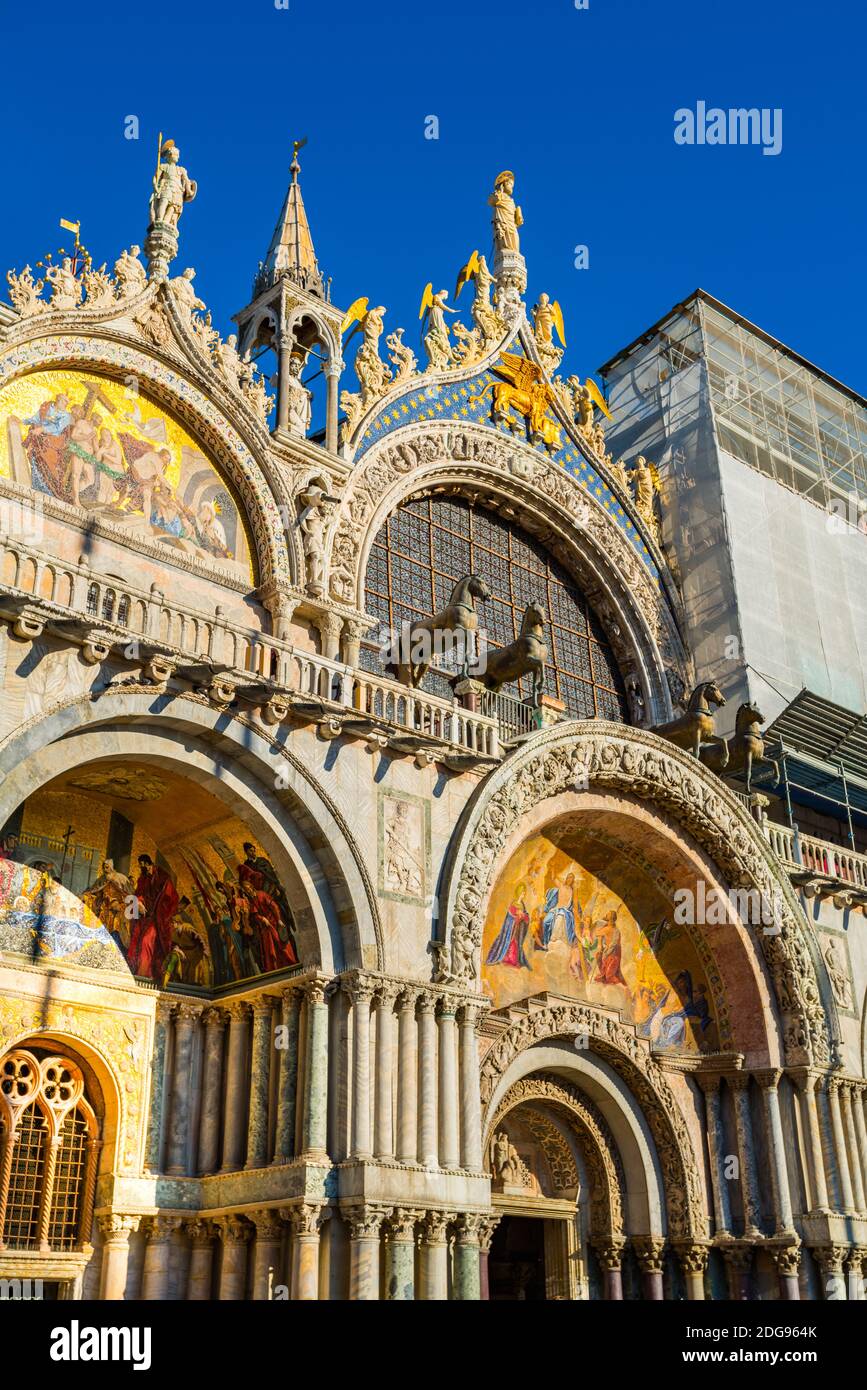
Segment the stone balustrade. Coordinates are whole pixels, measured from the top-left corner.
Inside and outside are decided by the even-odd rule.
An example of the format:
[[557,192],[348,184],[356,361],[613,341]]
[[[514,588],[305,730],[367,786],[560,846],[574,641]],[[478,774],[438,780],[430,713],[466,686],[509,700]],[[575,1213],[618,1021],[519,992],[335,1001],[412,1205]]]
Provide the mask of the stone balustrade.
[[786,867],[812,871],[821,876],[838,879],[857,889],[867,890],[867,855],[831,843],[803,833],[798,834],[796,843],[795,831],[788,827],[766,822],[764,827],[766,835],[775,854]]

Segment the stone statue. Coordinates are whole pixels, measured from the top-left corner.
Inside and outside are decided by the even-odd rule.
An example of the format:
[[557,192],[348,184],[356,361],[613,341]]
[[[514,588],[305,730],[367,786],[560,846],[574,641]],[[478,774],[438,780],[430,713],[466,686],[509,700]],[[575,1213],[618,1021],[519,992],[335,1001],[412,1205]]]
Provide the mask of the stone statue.
[[655,499],[660,489],[659,478],[656,468],[642,455],[638,455],[633,467],[633,478],[635,485],[635,502],[636,508],[657,542],[660,538],[658,518],[656,512]]
[[487,201],[493,210],[492,217],[494,244],[497,252],[507,251],[520,252],[519,235],[518,229],[523,225],[523,218],[520,207],[516,206],[512,196],[514,189],[514,174],[510,171],[503,171],[496,178],[493,192]]
[[853,1004],[851,986],[848,972],[845,961],[834,940],[829,939],[823,953],[829,976],[837,1003],[845,1009],[851,1009]]
[[107,272],[105,262],[96,271],[89,263],[83,272],[82,279],[86,302],[88,308],[105,309],[115,304],[115,285],[111,276]]
[[640,727],[644,724],[646,713],[646,707],[642,687],[640,681],[635,673],[631,673],[626,677],[625,688],[626,696],[629,709],[631,723],[636,727]]
[[306,565],[307,589],[311,595],[320,595],[323,590],[324,568],[324,531],[328,513],[328,504],[336,500],[328,495],[319,483],[312,482],[298,494],[297,500],[302,509],[298,519]]
[[235,390],[239,390],[242,378],[248,371],[248,367],[237,352],[237,334],[230,334],[225,341],[221,341],[214,346],[214,358],[228,384]]
[[289,360],[289,374],[287,382],[288,398],[288,431],[297,437],[306,437],[311,422],[313,393],[302,384],[301,373],[304,363],[303,357],[292,353]]
[[10,270],[6,276],[9,287],[9,296],[13,306],[21,317],[28,317],[38,313],[45,312],[49,305],[40,297],[45,284],[44,280],[33,280],[31,265],[26,265],[19,275]]
[[444,289],[436,293],[432,293],[432,285],[428,284],[424,292],[419,317],[427,320],[427,328],[423,339],[426,353],[428,357],[428,372],[446,370],[452,363],[452,350],[445,313],[458,313],[445,304],[449,293]]
[[265,378],[254,370],[254,365],[249,363],[250,370],[241,380],[241,390],[245,399],[259,419],[262,424],[266,424],[270,413],[275,403],[275,398],[268,394]]
[[70,257],[65,257],[60,264],[51,265],[46,269],[45,280],[53,287],[49,308],[57,310],[70,310],[78,307],[81,300],[82,287],[72,268],[72,263]]
[[486,346],[500,338],[505,333],[507,325],[494,308],[491,302],[493,279],[484,256],[478,255],[474,278],[475,295],[471,313],[475,324],[479,331]]
[[118,289],[118,298],[122,300],[132,299],[142,293],[147,285],[147,275],[144,267],[139,259],[141,248],[135,244],[123,251],[114,266],[114,274]]
[[160,224],[175,231],[185,203],[194,200],[197,190],[196,182],[190,179],[185,168],[179,164],[179,150],[172,139],[164,142],[160,148],[158,168],[153,180],[153,191],[150,201],[150,219],[149,230]]
[[549,375],[553,375],[559,365],[563,355],[563,349],[557,347],[553,340],[553,333],[556,328],[561,343],[565,346],[565,335],[562,311],[558,301],[551,301],[547,293],[541,293],[537,304],[533,307],[534,334],[540,357]]
[[520,1185],[521,1177],[521,1168],[520,1159],[514,1146],[504,1131],[498,1129],[493,1141],[492,1164],[494,1178],[503,1184],[512,1186]]
[[399,328],[387,336],[386,343],[389,350],[389,357],[395,368],[392,384],[394,386],[401,385],[411,377],[415,371],[417,364],[417,359],[415,354],[409,346],[403,342],[404,328]]
[[189,319],[195,310],[205,310],[205,303],[197,297],[193,288],[192,283],[196,273],[194,268],[188,267],[183,272],[181,276],[173,277],[169,283],[170,290],[179,309],[185,318]]
[[383,317],[386,311],[385,306],[378,306],[366,311],[361,323],[363,338],[361,346],[356,355],[354,368],[361,387],[362,404],[365,408],[382,394],[391,378],[391,371],[381,359],[379,353],[379,341],[384,329]]

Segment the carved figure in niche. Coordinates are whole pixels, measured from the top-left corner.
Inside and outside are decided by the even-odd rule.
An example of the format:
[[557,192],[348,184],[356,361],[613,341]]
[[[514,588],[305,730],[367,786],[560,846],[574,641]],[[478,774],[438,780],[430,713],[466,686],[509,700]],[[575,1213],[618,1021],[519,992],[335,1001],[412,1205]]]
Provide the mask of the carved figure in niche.
[[313,393],[301,382],[301,373],[304,363],[304,356],[293,352],[290,356],[287,386],[288,394],[288,429],[291,434],[302,438],[306,437],[311,422]]
[[410,818],[410,808],[405,802],[387,798],[384,805],[383,824],[383,877],[389,891],[395,891],[409,897],[422,897],[424,885],[424,876],[422,832],[418,815],[413,823]]
[[832,937],[827,943],[824,949],[823,954],[836,1000],[841,1007],[848,1009],[853,1008],[852,990],[849,975],[843,955]]
[[302,545],[306,564],[307,590],[312,594],[322,593],[324,578],[324,531],[329,511],[329,505],[335,501],[318,482],[311,482],[298,496],[298,503],[302,509],[297,522],[302,534]]
[[522,1185],[522,1166],[517,1151],[505,1131],[498,1129],[493,1142],[492,1163],[494,1178],[505,1185],[514,1186]]

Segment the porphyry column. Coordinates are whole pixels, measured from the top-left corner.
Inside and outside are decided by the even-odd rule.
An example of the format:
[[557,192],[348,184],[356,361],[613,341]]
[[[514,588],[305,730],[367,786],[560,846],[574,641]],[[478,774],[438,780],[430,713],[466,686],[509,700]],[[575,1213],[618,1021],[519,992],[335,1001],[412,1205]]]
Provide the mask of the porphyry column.
[[622,1254],[626,1239],[616,1236],[601,1238],[592,1242],[598,1260],[604,1276],[604,1298],[610,1301],[623,1301],[622,1281]]
[[648,1301],[663,1301],[663,1280],[665,1240],[661,1238],[651,1237],[637,1237],[632,1241],[638,1263],[641,1271],[644,1296]]

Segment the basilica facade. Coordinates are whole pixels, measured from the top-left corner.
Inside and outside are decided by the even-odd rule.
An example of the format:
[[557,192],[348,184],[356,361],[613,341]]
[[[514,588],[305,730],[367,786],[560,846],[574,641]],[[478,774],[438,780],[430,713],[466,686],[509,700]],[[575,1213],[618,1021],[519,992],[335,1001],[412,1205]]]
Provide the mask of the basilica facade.
[[366,297],[338,307],[316,257],[294,152],[286,201],[235,332],[222,337],[178,257],[197,188],[172,140],[162,144],[145,239],[98,269],[78,242],[61,261],[8,274],[9,302],[0,312],[0,1279],[39,1279],[57,1298],[166,1300],[861,1298],[867,1235],[864,1037],[866,872],[857,807],[844,844],[792,831],[792,793],[748,701],[724,724],[726,652],[702,640],[670,519],[693,495],[667,493],[666,459],[608,447],[618,420],[593,377],[563,374],[564,316],[547,292],[530,305],[514,175],[502,172],[469,234],[494,246],[459,268],[456,294],[426,286],[418,352]]

